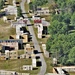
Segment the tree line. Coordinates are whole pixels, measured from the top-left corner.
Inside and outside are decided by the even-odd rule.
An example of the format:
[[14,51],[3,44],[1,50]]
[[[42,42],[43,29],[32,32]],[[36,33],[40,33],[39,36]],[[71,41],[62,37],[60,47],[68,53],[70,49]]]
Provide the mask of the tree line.
[[33,0],[33,1],[29,3],[29,6],[30,10],[31,10],[35,11],[39,5],[40,6],[41,6],[49,2],[47,1],[49,0]]
[[2,9],[5,2],[2,0],[0,0],[0,9]]
[[49,28],[48,29],[49,35],[51,35],[49,39],[48,39],[46,44],[47,48],[48,51],[51,52],[53,57],[57,57],[59,63],[63,64],[64,65],[75,65],[75,0],[54,0],[55,6],[57,7],[53,8],[51,6],[51,9],[57,9],[61,11],[61,13],[59,14],[52,13],[52,15]]

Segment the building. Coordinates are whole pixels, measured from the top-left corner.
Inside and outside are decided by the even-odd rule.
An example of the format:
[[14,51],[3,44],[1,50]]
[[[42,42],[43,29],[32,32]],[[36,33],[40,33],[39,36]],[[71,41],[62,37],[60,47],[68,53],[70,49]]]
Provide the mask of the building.
[[53,65],[57,65],[57,58],[53,58]]
[[0,58],[0,60],[4,60],[13,59],[18,59],[18,51],[14,50],[12,51],[6,50],[5,53],[1,53]]
[[13,0],[13,6],[17,7],[16,6],[16,2],[15,4],[16,0]]
[[9,59],[10,55],[9,53],[11,52],[8,50],[6,50],[5,53],[6,59]]
[[1,54],[0,59],[1,60],[6,60],[6,55],[5,54]]
[[36,58],[32,58],[32,66],[35,67],[36,67],[37,63],[36,62]]
[[[8,49],[13,48],[16,50],[20,49],[18,48],[20,47],[18,46],[23,44],[23,41],[22,40],[18,40],[11,39],[7,40],[0,40],[0,44],[5,47],[2,48],[6,50],[10,50]],[[7,49],[6,48],[6,47],[10,47]]]
[[42,20],[41,20],[40,16],[32,16],[32,18],[34,22],[34,26],[37,27],[40,23],[41,25]]
[[34,17],[34,27],[37,28],[38,28],[38,38],[42,38],[42,34],[48,34],[48,26],[51,24],[43,19],[37,19],[39,18],[35,19]]
[[9,59],[18,59],[18,51],[10,51],[9,54]]
[[42,20],[43,30],[43,34],[47,34],[48,32],[48,28],[50,24],[50,23],[45,20]]
[[38,38],[42,38],[42,36],[43,26],[44,25],[40,24],[38,26]]
[[17,22],[13,22],[11,23],[11,27],[15,27],[16,28],[18,26],[22,27],[25,26],[23,27],[27,26],[27,20],[29,19],[25,19],[21,18],[16,20],[18,21]]
[[17,7],[9,5],[5,8],[4,7],[4,12],[5,10],[6,14],[15,15],[17,16]]
[[26,0],[27,2],[28,5],[31,1],[32,0]]
[[23,65],[23,70],[32,70],[33,69],[32,65]]
[[22,39],[23,41],[23,43],[27,43],[28,41],[28,35],[27,31],[25,27],[27,24],[27,20],[26,20],[22,18],[21,18],[16,21],[18,22],[12,22],[11,25],[12,27],[16,27],[16,37],[15,35],[11,35],[10,38],[11,39]]
[[6,50],[5,53],[6,60],[7,59],[18,59],[18,51],[14,50],[16,51],[13,50],[13,51]]
[[5,3],[3,4],[7,5],[10,3],[6,0],[5,1]]
[[69,73],[63,69],[61,68],[63,67],[54,67],[53,69],[53,73],[56,73],[60,75],[69,75]]
[[19,39],[23,40],[23,43],[27,43],[28,41],[28,34],[23,34],[25,35],[18,35],[20,36],[16,35],[10,35],[9,39],[18,39],[15,37],[19,37]]
[[[60,75],[60,74],[54,73],[48,73],[46,74],[44,75]],[[65,75],[63,74],[61,74],[61,75]]]
[[26,54],[26,58],[32,57],[31,56],[33,53],[33,47],[30,46],[30,44],[26,44],[24,52]]
[[50,15],[50,12],[48,8],[46,7],[44,8],[37,8],[37,11],[36,9],[35,14],[40,15]]
[[61,68],[68,72],[75,72],[75,66],[62,66],[60,67],[54,67],[57,68]]
[[16,6],[19,7],[20,5],[20,3],[19,2],[15,2]]

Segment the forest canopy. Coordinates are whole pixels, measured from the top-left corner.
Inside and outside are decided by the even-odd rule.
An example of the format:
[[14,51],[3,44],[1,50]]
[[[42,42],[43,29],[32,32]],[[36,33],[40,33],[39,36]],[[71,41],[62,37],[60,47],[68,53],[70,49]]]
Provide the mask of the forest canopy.
[[61,64],[66,65],[75,65],[75,0],[54,0],[55,4],[56,2],[57,8],[57,9],[61,11],[62,12],[58,14],[54,13],[52,15],[51,22],[50,20],[50,25],[48,29],[49,35],[50,35],[52,36],[48,39],[46,44],[47,48],[48,51],[51,52],[53,57],[57,57],[58,60]]

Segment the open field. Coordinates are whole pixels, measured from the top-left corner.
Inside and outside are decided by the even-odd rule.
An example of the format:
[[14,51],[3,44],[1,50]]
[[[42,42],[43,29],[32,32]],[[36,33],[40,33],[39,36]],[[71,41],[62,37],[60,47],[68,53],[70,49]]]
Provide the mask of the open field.
[[21,0],[16,0],[16,2],[21,2]]
[[16,59],[14,60],[6,60],[2,61],[1,59],[0,64],[0,69],[3,70],[1,69],[6,70],[10,70],[15,71],[13,70],[17,71],[21,70],[22,71],[21,67],[24,65],[31,65],[31,59]]
[[14,60],[8,60],[0,61],[0,69],[3,70],[9,70],[18,72],[29,73],[32,75],[33,75],[37,74],[40,70],[40,67],[36,67],[35,70],[29,71],[31,70],[27,71],[23,71],[22,66],[25,65],[31,65],[32,64],[32,60],[30,59],[16,59]]
[[72,75],[75,75],[75,72],[71,72],[68,74]]
[[2,18],[0,18],[0,39],[8,39],[10,35],[12,35],[16,33],[16,32],[15,28],[11,28],[10,23],[7,23],[2,20]]

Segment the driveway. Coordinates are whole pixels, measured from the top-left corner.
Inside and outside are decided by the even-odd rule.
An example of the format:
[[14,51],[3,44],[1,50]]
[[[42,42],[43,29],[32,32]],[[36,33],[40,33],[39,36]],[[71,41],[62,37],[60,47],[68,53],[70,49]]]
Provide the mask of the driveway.
[[[38,50],[38,52],[41,52],[40,46],[39,46],[38,42],[34,33],[33,27],[32,26],[28,26],[28,29],[30,33],[32,36],[32,40],[34,44],[35,50]],[[40,69],[40,73],[39,71],[38,75],[45,75],[46,69],[46,63],[44,58],[42,54],[43,53],[39,53],[39,54],[36,55],[41,57],[40,58],[40,59],[42,63],[42,65]],[[27,0],[22,0],[21,5],[22,13],[25,13],[24,4],[26,1]],[[25,14],[22,15],[25,17],[27,17],[27,15]],[[29,20],[28,19],[28,24],[31,24]]]

